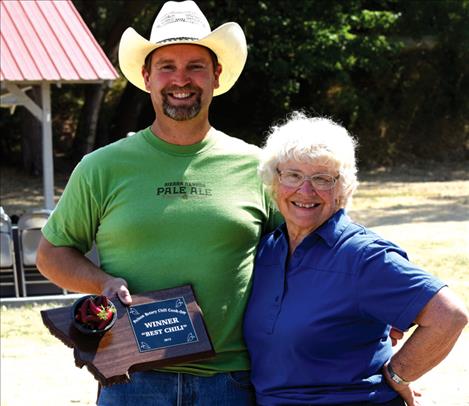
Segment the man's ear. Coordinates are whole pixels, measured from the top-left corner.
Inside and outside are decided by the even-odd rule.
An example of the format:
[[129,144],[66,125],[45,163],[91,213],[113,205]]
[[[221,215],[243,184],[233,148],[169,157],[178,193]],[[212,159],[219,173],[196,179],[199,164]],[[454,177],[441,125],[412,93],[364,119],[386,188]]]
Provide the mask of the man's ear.
[[215,80],[214,88],[216,89],[219,88],[220,84],[219,83],[219,78],[222,72],[222,66],[219,64],[218,64],[214,72]]
[[144,81],[145,87],[147,91],[150,91],[149,86],[149,72],[144,68],[146,67],[142,67],[142,71],[141,71]]

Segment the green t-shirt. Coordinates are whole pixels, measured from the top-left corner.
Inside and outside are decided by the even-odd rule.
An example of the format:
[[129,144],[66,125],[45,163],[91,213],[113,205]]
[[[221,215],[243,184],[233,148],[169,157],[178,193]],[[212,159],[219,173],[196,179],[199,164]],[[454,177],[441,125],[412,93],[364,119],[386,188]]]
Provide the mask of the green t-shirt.
[[259,149],[240,140],[211,129],[203,141],[195,145],[181,146],[169,144],[154,136],[149,128],[85,156],[75,169],[57,206],[43,230],[46,240],[57,246],[72,246],[83,252],[88,251],[95,239],[98,248],[102,269],[107,273],[127,280],[131,294],[189,284],[193,286],[217,355],[214,359],[184,364],[165,369],[204,375],[220,372],[250,369],[248,356],[242,337],[242,320],[250,289],[255,251],[261,235],[271,230],[278,220],[256,172]]

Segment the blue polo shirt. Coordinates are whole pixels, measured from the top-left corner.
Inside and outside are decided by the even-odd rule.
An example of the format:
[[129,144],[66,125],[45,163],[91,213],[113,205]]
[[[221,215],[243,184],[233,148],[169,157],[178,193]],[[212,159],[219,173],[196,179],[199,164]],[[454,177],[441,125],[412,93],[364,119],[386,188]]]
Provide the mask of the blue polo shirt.
[[255,268],[252,292],[244,320],[244,336],[251,357],[252,379],[260,405],[314,405],[343,404],[366,401],[376,403],[384,403],[396,397],[396,393],[386,384],[381,372],[382,365],[393,355],[389,333],[391,325],[406,331],[425,305],[445,284],[408,261],[406,253],[397,246],[350,220],[344,211],[340,210],[324,224],[304,239],[292,256],[288,257],[288,242],[285,224],[265,236],[259,247]]

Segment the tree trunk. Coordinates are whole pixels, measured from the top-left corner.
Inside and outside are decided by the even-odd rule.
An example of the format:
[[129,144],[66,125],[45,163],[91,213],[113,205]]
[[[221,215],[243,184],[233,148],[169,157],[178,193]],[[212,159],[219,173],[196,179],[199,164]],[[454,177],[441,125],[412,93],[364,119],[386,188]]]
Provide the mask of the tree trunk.
[[85,102],[81,112],[79,123],[75,136],[72,149],[72,157],[74,162],[76,163],[81,159],[83,155],[90,153],[94,148],[97,135],[98,121],[102,101],[104,97],[105,89],[105,84],[94,84],[92,85],[86,85],[85,96]]
[[[145,93],[131,84],[127,83],[116,110],[112,123],[110,127],[109,142],[115,141],[126,136],[128,132],[133,132],[141,129],[140,120],[140,116],[143,108],[149,101],[149,95]],[[145,124],[146,127],[151,124],[152,120]]]
[[[23,169],[30,174],[37,176],[42,173],[42,124],[37,118],[24,107],[21,110],[21,152]],[[41,90],[40,86],[33,86],[27,95],[39,106],[41,106]]]
[[[115,139],[115,136],[109,137],[107,129],[113,126],[113,123],[107,123],[101,127],[104,131],[98,135],[98,121],[102,102],[107,89],[105,84],[88,85],[85,94],[85,102],[82,109],[73,145],[72,160],[76,163],[80,160],[82,156],[94,150],[97,146],[101,146],[107,144],[110,138]],[[103,50],[114,65],[116,66],[118,45],[123,31],[148,5],[147,0],[133,0],[116,6],[120,8],[114,20],[110,25],[106,37],[102,43]],[[74,2],[84,19],[90,27],[98,21],[98,3],[94,2],[80,1]],[[103,121],[109,122],[109,118],[103,117]],[[131,124],[125,127],[132,129],[134,128]]]

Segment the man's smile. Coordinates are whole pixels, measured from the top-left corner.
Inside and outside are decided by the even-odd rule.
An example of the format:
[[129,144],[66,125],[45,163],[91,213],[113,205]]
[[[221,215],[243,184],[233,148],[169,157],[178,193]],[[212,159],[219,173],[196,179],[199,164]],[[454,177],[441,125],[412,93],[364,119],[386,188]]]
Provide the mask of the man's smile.
[[196,96],[196,95],[201,93],[201,91],[192,87],[176,88],[172,87],[174,88],[170,88],[163,91],[163,95],[171,99],[176,100],[188,100]]
[[175,92],[169,95],[172,96],[176,98],[177,99],[185,99],[191,96],[192,96],[193,93],[177,93]]
[[195,94],[196,93],[186,92],[168,92],[168,95],[174,98],[179,99],[185,99],[189,98]]

